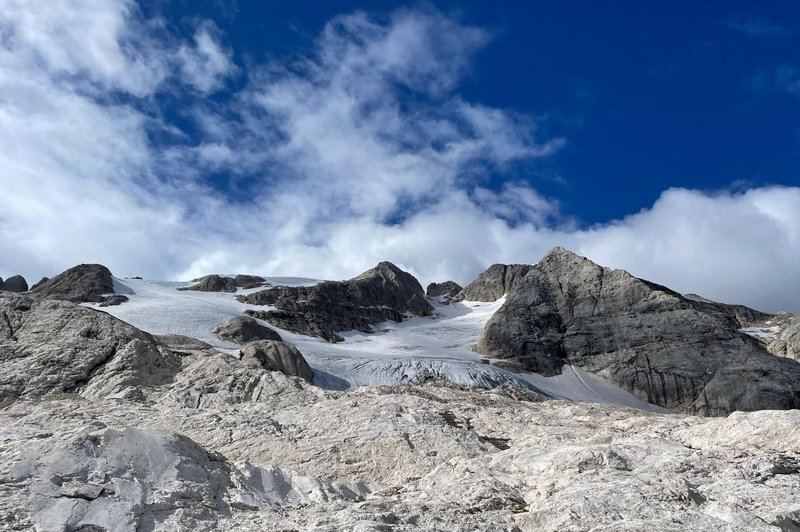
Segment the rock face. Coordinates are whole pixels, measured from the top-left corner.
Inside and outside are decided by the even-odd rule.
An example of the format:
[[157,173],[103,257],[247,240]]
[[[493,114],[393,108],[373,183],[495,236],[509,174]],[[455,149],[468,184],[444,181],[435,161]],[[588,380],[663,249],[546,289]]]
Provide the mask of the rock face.
[[179,288],[179,290],[187,290],[211,292],[234,292],[239,288],[254,288],[268,284],[264,278],[250,275],[237,275],[234,277],[224,277],[217,275],[209,275],[192,281],[196,284],[189,287]]
[[236,297],[241,302],[256,305],[272,305],[278,310],[246,311],[249,315],[269,322],[280,328],[307,335],[318,336],[329,341],[341,341],[342,337],[335,333],[342,331],[357,330],[363,332],[372,332],[372,324],[388,320],[401,322],[408,313],[420,316],[429,316],[434,310],[427,300],[420,284],[413,276],[388,262],[381,262],[378,266],[348,281],[329,281],[308,287],[279,287]]
[[107,396],[133,393],[137,387],[154,386],[168,382],[180,368],[180,359],[169,351],[160,347],[151,336],[107,314],[62,301],[47,300],[5,293],[0,296],[0,399],[13,399],[21,397],[34,397],[74,391],[85,396]]
[[278,371],[289,376],[296,376],[313,383],[313,372],[301,353],[295,347],[280,341],[262,340],[249,343],[241,349],[241,360],[255,366],[271,371]]
[[443,297],[452,298],[456,297],[463,289],[462,287],[453,281],[447,281],[440,283],[431,283],[427,286],[426,293],[427,297],[439,298]]
[[36,286],[32,291],[36,296],[49,299],[66,300],[76,303],[87,302],[100,303],[104,301],[105,295],[114,293],[114,286],[112,273],[105,266],[97,264],[80,264]]
[[788,321],[781,329],[777,337],[770,342],[768,348],[770,352],[777,356],[788,358],[796,361],[800,361],[800,316],[795,316]]
[[28,289],[28,285],[26,281],[23,276],[16,275],[9,278],[4,281],[0,278],[0,290],[17,293],[26,292]]
[[494,264],[482,273],[456,296],[456,300],[491,302],[498,300],[504,295],[512,291],[521,284],[524,277],[533,266],[521,264],[506,265],[502,264]]
[[740,323],[732,313],[722,311],[710,304],[689,299],[666,288],[634,277],[623,271],[604,268],[561,248],[556,248],[527,273],[519,288],[511,292],[504,304],[488,322],[476,347],[477,352],[503,360],[511,367],[549,375],[560,374],[563,364],[572,364],[599,375],[649,402],[674,410],[703,415],[725,415],[735,410],[800,408],[800,363],[771,356],[759,341],[739,331]]
[[718,303],[698,295],[694,294],[686,294],[684,297],[695,302],[696,307],[707,312],[718,313],[733,319],[744,327],[756,323],[762,322],[772,317],[772,315],[742,305]]
[[282,342],[281,336],[275,331],[258,323],[254,318],[247,316],[238,316],[230,318],[224,325],[216,326],[212,332],[223,340],[227,340],[241,345],[258,340],[272,340]]

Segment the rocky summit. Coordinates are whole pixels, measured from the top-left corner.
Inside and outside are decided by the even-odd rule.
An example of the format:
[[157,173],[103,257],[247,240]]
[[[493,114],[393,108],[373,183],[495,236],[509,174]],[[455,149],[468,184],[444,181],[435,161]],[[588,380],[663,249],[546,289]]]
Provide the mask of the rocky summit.
[[292,278],[206,276],[190,285],[114,277],[103,265],[82,265],[49,279],[27,293],[0,293],[0,530],[111,532],[144,531],[488,531],[493,532],[686,530],[779,532],[800,530],[800,375],[797,316],[773,314],[678,293],[620,270],[607,269],[559,247],[534,265],[494,265],[462,290],[454,283],[434,285],[426,296],[416,278],[387,261],[350,280],[321,282]]

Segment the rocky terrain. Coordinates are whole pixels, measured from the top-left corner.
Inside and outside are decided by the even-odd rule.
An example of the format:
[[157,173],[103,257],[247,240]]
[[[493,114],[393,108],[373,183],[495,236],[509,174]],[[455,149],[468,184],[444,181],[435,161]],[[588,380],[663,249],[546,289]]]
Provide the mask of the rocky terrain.
[[372,333],[372,325],[384,321],[402,321],[406,315],[427,316],[433,312],[433,308],[426,298],[422,287],[414,277],[388,262],[382,262],[374,268],[348,281],[328,281],[309,287],[278,287],[236,297],[241,302],[256,305],[272,305],[276,310],[248,311],[249,315],[263,320],[283,329],[307,335],[318,336],[329,341],[342,341],[338,332],[354,330]]
[[[428,301],[416,279],[387,262],[351,280],[289,287],[262,277],[259,285],[236,292],[169,288],[176,304],[186,304],[186,332],[206,328],[202,305],[223,306],[230,317],[207,327],[203,341],[189,335],[147,333],[107,313],[136,316],[155,311],[152,323],[164,322],[167,299],[149,303],[99,265],[75,267],[26,293],[0,293],[0,529],[54,531],[186,531],[190,530],[299,531],[530,531],[649,530],[800,531],[800,412],[797,408],[797,319],[683,295],[617,270],[603,268],[560,248],[533,266],[494,266],[454,298],[478,297],[482,302],[439,304],[436,298],[453,297],[454,287],[445,282]],[[446,369],[448,341],[471,329],[471,315],[486,317],[477,348],[492,359],[459,361],[469,375],[497,375],[488,390],[455,385],[453,369],[401,386],[366,386],[337,392],[329,386],[333,377],[320,369],[325,356],[351,352],[335,346],[384,346],[392,335],[412,331],[411,341],[422,342],[446,322],[439,363]],[[553,400],[559,382],[575,382],[593,393],[617,385],[673,411],[660,414],[618,405]],[[395,356],[387,360],[406,372],[426,359]],[[357,366],[378,368],[389,351],[358,360]],[[101,307],[121,291],[131,298],[117,307]],[[605,397],[626,397],[621,388]]]

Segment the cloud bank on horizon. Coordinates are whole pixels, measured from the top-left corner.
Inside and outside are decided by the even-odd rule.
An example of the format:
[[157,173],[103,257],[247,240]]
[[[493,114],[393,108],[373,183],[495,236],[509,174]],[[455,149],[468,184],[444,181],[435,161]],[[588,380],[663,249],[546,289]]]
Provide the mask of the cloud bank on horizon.
[[[186,279],[213,272],[239,272],[331,278],[348,278],[383,260],[391,260],[426,281],[450,279],[466,283],[491,263],[535,262],[554,245],[563,245],[601,264],[621,268],[678,290],[767,309],[800,311],[800,187],[773,186],[734,191],[666,190],[654,204],[622,219],[589,228],[561,214],[557,200],[540,195],[532,183],[510,179],[495,185],[514,165],[531,164],[556,152],[567,140],[542,137],[535,118],[469,101],[459,94],[459,85],[470,72],[470,56],[491,39],[487,32],[431,9],[403,9],[381,19],[360,12],[336,17],[328,23],[310,50],[288,62],[239,65],[213,21],[198,21],[193,36],[180,37],[161,19],[146,19],[131,0],[9,0],[0,12],[0,221],[0,276],[22,273],[34,280],[82,262],[102,262],[118,275],[136,274],[158,279]],[[180,101],[180,122],[161,109],[168,98]]]

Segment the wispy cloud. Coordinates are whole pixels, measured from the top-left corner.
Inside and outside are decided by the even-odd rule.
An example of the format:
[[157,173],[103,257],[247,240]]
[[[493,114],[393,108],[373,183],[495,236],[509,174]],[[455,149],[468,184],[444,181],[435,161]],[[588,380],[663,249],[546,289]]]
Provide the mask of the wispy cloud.
[[757,18],[740,16],[736,16],[726,20],[726,26],[730,29],[748,36],[753,37],[762,38],[777,37],[785,34],[785,28],[778,24],[762,18]]
[[[163,20],[144,19],[134,3],[118,0],[10,1],[0,12],[0,241],[0,276],[20,272],[32,276],[51,274],[81,261],[104,262],[120,275],[134,273],[156,278],[187,278],[214,271],[347,277],[388,258],[429,280],[452,278],[464,282],[492,262],[533,262],[554,244],[568,245],[602,262],[687,290],[772,308],[796,307],[800,254],[800,188],[768,188],[713,194],[687,190],[667,190],[654,206],[628,218],[586,230],[560,214],[558,202],[539,193],[532,183],[503,180],[518,165],[532,165],[556,152],[565,140],[544,137],[537,119],[467,100],[458,92],[474,51],[491,41],[488,33],[430,9],[400,10],[383,19],[359,12],[330,20],[312,48],[291,63],[237,66],[224,37],[210,22],[201,22],[188,40],[169,33]],[[193,121],[191,134],[170,121],[158,104],[165,91],[182,102],[183,117]],[[238,73],[250,82],[215,104],[203,94],[225,89],[227,81]],[[212,186],[211,176],[230,180],[228,187]]]

